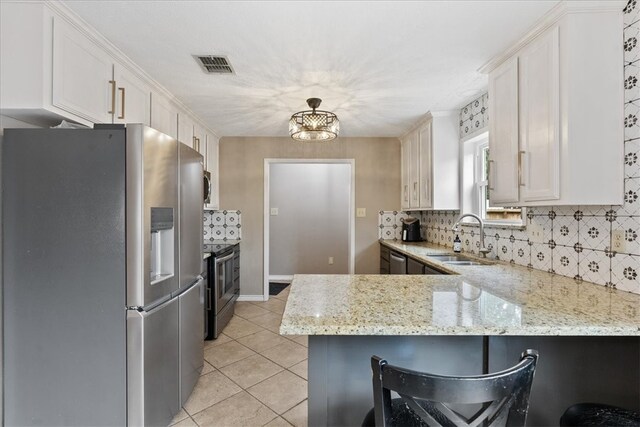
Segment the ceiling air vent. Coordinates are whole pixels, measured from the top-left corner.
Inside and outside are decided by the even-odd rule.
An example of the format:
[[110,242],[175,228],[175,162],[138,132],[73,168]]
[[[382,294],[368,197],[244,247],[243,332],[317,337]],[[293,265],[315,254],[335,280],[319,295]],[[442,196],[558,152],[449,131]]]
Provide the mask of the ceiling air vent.
[[194,55],[194,57],[201,66],[206,74],[211,74],[209,73],[218,74],[234,74],[234,71],[229,61],[226,56],[206,55]]

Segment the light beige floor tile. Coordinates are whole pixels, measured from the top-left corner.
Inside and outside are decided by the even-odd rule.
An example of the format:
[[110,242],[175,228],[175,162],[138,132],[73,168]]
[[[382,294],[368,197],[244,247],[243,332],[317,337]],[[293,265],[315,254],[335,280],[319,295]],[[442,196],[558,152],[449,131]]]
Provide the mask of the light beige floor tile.
[[306,400],[296,406],[282,415],[285,419],[296,427],[307,427],[308,423],[308,406],[307,404],[308,400]]
[[247,391],[278,414],[282,414],[307,398],[307,382],[299,377],[288,371],[284,371],[270,378],[247,389]]
[[260,331],[264,329],[258,324],[253,323],[238,316],[233,316],[229,323],[222,332],[229,337],[235,339],[255,333]]
[[198,427],[198,426],[191,418],[187,417],[187,418],[173,425],[172,427]]
[[281,315],[276,313],[270,312],[271,313],[260,316],[251,319],[251,323],[252,322],[275,333],[279,333],[279,330],[282,319]]
[[243,345],[235,341],[230,341],[230,342],[205,350],[204,355],[205,360],[211,364],[214,368],[220,368],[248,357],[256,353]]
[[256,305],[249,302],[241,301],[243,302],[237,302],[235,306],[234,311],[235,315],[239,316],[245,319],[250,319],[262,315],[269,313],[269,311]]
[[246,392],[244,391],[218,403],[195,415],[194,418],[198,425],[202,427],[209,426],[261,426],[276,418],[276,414],[266,406]]
[[245,389],[258,383],[274,375],[283,370],[280,366],[276,364],[264,357],[257,354],[219,369],[221,372],[243,388]]
[[265,350],[269,349],[285,342],[286,342],[286,339],[275,333],[267,330],[264,330],[257,333],[240,338],[237,341],[255,351],[259,353]]
[[291,286],[290,285],[278,294],[271,297],[272,298],[280,299],[281,300],[286,301],[288,298]]
[[308,347],[308,336],[306,335],[301,335],[303,336],[298,336],[293,339],[297,343],[306,347]]
[[221,401],[241,391],[241,388],[219,372],[216,371],[200,377],[190,397],[183,407],[191,416],[212,405]]
[[221,333],[215,340],[207,340],[204,342],[204,346],[205,350],[211,347],[214,347],[228,342],[232,340],[230,337]]
[[286,368],[292,366],[308,357],[308,348],[288,340],[286,342],[270,349],[261,352],[261,354],[278,364]]
[[181,408],[180,410],[173,419],[170,424],[171,425],[177,424],[179,422],[187,418],[189,418],[189,416],[184,409],[185,408]]
[[290,424],[285,420],[281,417],[277,417],[277,418],[273,420],[264,426],[265,427],[291,427],[291,424]]
[[289,368],[288,369],[292,372],[298,375],[306,380],[308,380],[308,359],[306,359],[294,365]]
[[259,306],[262,308],[276,313],[281,314],[283,313],[285,308],[286,302],[282,300],[273,298],[270,298],[269,301],[264,302]]
[[201,375],[205,375],[216,370],[208,362],[204,361],[203,370],[202,368]]

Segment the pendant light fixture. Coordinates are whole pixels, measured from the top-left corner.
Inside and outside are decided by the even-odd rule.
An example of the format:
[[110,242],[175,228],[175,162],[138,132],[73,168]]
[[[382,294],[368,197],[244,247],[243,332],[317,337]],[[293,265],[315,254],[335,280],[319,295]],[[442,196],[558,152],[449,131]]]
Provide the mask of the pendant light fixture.
[[335,139],[339,133],[339,121],[337,117],[334,113],[316,109],[321,105],[322,100],[318,98],[308,98],[307,103],[312,110],[301,111],[292,115],[289,124],[289,131],[290,135],[294,140],[301,141],[327,141]]

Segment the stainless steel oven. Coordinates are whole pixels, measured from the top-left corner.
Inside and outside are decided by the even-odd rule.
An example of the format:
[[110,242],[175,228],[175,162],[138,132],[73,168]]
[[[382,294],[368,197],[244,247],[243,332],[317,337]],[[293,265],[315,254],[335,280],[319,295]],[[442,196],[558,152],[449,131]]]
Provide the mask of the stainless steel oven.
[[208,272],[209,286],[207,292],[207,327],[208,331],[206,339],[213,339],[217,338],[233,315],[234,311],[234,304],[239,295],[239,245],[232,244],[230,245],[216,245],[212,251],[212,255],[209,259],[209,267]]

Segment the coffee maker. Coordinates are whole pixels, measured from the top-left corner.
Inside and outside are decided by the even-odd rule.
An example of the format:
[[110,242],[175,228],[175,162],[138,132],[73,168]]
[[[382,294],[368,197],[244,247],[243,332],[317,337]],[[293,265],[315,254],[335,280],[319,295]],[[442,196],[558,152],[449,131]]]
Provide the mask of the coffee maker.
[[417,242],[422,241],[420,230],[420,223],[419,219],[412,217],[408,217],[401,220],[402,224],[402,241],[411,242]]

